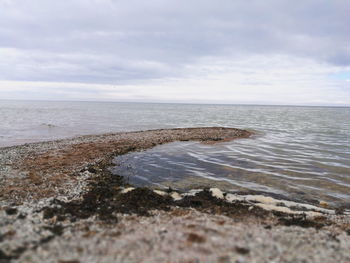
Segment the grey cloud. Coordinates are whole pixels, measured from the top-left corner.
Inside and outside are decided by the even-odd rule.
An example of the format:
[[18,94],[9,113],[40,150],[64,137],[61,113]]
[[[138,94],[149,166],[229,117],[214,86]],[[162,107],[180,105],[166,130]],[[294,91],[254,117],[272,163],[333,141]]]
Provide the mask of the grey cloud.
[[15,64],[3,56],[0,78],[18,80],[81,81],[94,82],[126,82],[184,75],[183,66],[206,56],[213,56],[229,58],[253,54],[284,54],[309,58],[321,62],[331,63],[337,65],[350,65],[350,52],[348,48],[350,41],[350,6],[346,0],[316,0],[294,1],[266,0],[236,1],[226,0],[215,2],[207,0],[167,1],[156,0],[144,1],[79,0],[65,1],[27,0],[0,1],[0,48],[11,48],[18,51]]

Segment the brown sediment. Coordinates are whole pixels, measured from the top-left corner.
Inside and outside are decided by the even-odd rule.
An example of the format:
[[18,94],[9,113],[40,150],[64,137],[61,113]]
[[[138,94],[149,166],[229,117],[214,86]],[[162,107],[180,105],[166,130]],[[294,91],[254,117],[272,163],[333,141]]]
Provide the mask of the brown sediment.
[[217,142],[249,137],[252,132],[231,128],[221,128],[214,127],[210,128],[193,128],[179,129],[157,130],[113,134],[94,136],[86,136],[73,140],[72,143],[64,144],[65,140],[56,142],[63,146],[50,149],[44,152],[38,153],[34,151],[29,151],[19,160],[13,166],[17,174],[21,174],[25,176],[8,178],[6,182],[0,185],[0,199],[11,199],[19,203],[24,200],[28,199],[37,200],[44,197],[54,196],[60,194],[60,190],[64,191],[64,186],[70,182],[74,183],[75,179],[75,174],[88,165],[103,161],[104,164],[108,164],[114,156],[124,154],[131,151],[135,151],[147,149],[157,145],[177,141],[186,141],[191,140],[205,142]]
[[[148,216],[153,209],[169,211],[171,207],[195,208],[199,211],[212,214],[221,214],[232,217],[239,221],[250,220],[257,220],[265,224],[292,225],[320,228],[328,224],[327,219],[320,217],[310,221],[302,215],[291,216],[283,211],[268,211],[258,206],[250,206],[245,202],[229,202],[216,198],[208,189],[191,196],[187,196],[179,200],[175,200],[168,195],[164,196],[158,194],[148,188],[139,188],[124,194],[120,191],[120,187],[127,185],[122,177],[110,173],[109,168],[114,157],[132,151],[142,150],[161,144],[176,141],[183,141],[194,140],[209,143],[249,137],[252,133],[248,131],[231,128],[212,128],[195,128],[160,130],[112,134],[96,136],[87,140],[77,141],[59,148],[49,149],[43,152],[32,154],[23,158],[14,166],[18,172],[26,175],[24,179],[15,177],[9,187],[5,184],[0,187],[0,197],[15,200],[19,203],[26,201],[39,200],[43,198],[53,197],[53,206],[48,206],[43,209],[45,219],[56,217],[58,221],[65,220],[68,216],[71,220],[84,219],[97,215],[102,220],[113,222],[117,221],[115,215],[119,213],[130,214],[137,214],[141,216]],[[73,188],[78,177],[88,171],[90,176],[79,199],[75,199],[68,202],[60,200],[55,197],[64,195],[66,185]]]
[[[7,262],[30,259],[34,262],[84,262],[88,260],[101,261],[101,255],[108,257],[111,262],[139,261],[154,262],[177,262],[181,261],[192,262],[200,260],[199,262],[235,262],[238,255],[254,262],[268,262],[273,259],[280,260],[280,251],[286,250],[285,259],[298,261],[300,254],[288,249],[292,244],[296,251],[302,244],[318,252],[305,251],[306,255],[316,255],[314,262],[321,258],[333,259],[339,257],[339,262],[345,262],[350,257],[344,249],[348,247],[350,223],[348,215],[323,215],[310,218],[303,214],[290,214],[281,209],[276,211],[264,209],[259,203],[235,200],[229,203],[226,197],[230,194],[206,189],[192,195],[182,195],[181,199],[172,198],[173,189],[161,192],[146,188],[129,188],[122,177],[111,174],[109,167],[114,156],[133,151],[147,149],[159,144],[177,141],[195,140],[209,143],[249,137],[251,132],[229,128],[190,128],[123,133],[94,136],[86,136],[70,140],[42,143],[3,149],[4,156],[11,154],[13,148],[18,154],[9,165],[9,159],[2,158],[5,169],[0,187],[0,199],[5,205],[0,208],[0,219],[4,219],[4,224],[0,226],[0,262]],[[292,212],[300,212],[301,207],[290,207]],[[45,200],[44,204],[35,206],[38,202]],[[319,235],[320,243],[315,237]],[[270,258],[273,253],[278,255]]]

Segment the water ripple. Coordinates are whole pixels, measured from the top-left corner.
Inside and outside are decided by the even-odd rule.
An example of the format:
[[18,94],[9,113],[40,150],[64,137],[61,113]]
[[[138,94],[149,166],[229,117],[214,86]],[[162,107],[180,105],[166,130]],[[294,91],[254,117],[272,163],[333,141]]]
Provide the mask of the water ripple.
[[57,139],[79,135],[165,128],[211,126],[233,127],[253,130],[257,132],[253,138],[211,145],[189,142],[183,142],[160,146],[146,152],[141,152],[121,157],[115,162],[123,164],[115,168],[115,172],[128,177],[130,181],[140,185],[172,186],[182,188],[200,185],[216,186],[230,190],[258,190],[327,200],[333,202],[350,202],[350,108],[314,107],[215,105],[120,103],[75,102],[50,102],[0,101],[0,147],[29,142]]

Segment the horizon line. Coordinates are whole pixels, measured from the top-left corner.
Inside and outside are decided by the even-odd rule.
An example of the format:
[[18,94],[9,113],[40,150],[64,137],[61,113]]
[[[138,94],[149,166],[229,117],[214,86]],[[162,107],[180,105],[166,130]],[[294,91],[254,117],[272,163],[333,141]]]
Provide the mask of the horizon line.
[[206,105],[239,106],[264,106],[297,107],[321,107],[344,108],[350,108],[350,105],[345,105],[323,104],[286,104],[270,103],[272,104],[266,103],[237,103],[231,102],[233,103],[227,102],[188,102],[182,101],[184,102],[178,101],[151,101],[123,100],[117,101],[119,100],[80,100],[72,99],[68,100],[60,99],[0,99],[0,101],[5,101],[38,102],[80,102],[85,103],[83,102],[98,103],[125,103],[148,104],[165,104],[200,105]]

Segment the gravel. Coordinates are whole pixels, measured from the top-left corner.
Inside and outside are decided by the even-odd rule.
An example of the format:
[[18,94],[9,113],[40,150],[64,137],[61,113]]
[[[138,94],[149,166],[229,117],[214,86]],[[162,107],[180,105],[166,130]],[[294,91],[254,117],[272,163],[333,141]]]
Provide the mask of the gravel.
[[[59,262],[63,263],[90,262],[350,262],[350,217],[347,211],[333,211],[329,214],[326,209],[317,209],[307,204],[300,204],[300,207],[310,207],[319,213],[306,220],[306,212],[299,215],[294,209],[292,214],[288,214],[286,209],[273,210],[278,204],[292,204],[291,200],[278,202],[274,199],[251,195],[241,196],[223,193],[218,188],[205,192],[194,191],[167,195],[183,196],[189,200],[168,201],[165,193],[158,191],[159,197],[165,205],[162,209],[153,209],[142,215],[135,213],[120,213],[118,209],[113,215],[115,220],[99,218],[99,202],[93,211],[84,218],[74,217],[62,210],[65,204],[84,204],[92,194],[96,194],[96,185],[100,186],[107,177],[106,170],[113,156],[133,151],[146,149],[159,144],[179,140],[198,140],[208,143],[250,136],[249,132],[235,129],[223,128],[201,128],[199,129],[174,129],[112,134],[80,137],[50,142],[37,143],[0,149],[0,263],[15,262]],[[111,188],[115,189],[110,199],[103,201],[105,205],[122,195],[130,195],[135,201],[143,199],[135,194],[154,190],[130,191],[123,193],[129,186],[110,184]],[[51,215],[46,211],[62,211]],[[207,205],[199,205],[195,202],[203,203]],[[230,195],[231,205],[227,200]]]

